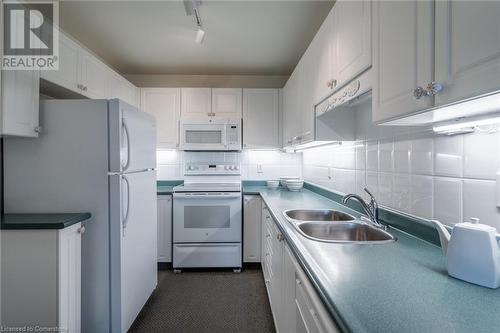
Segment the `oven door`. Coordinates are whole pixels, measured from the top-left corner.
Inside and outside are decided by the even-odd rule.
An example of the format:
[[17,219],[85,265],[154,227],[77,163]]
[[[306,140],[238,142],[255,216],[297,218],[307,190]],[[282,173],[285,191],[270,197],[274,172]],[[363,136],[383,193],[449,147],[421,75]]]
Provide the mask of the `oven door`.
[[197,124],[181,123],[180,149],[185,150],[191,150],[195,151],[206,150],[214,151],[219,150],[227,150],[226,125],[224,124]]
[[241,192],[204,192],[202,193],[174,193],[173,224],[173,237],[174,243],[188,243],[192,242],[201,243],[234,242],[241,242],[242,226],[242,201]]

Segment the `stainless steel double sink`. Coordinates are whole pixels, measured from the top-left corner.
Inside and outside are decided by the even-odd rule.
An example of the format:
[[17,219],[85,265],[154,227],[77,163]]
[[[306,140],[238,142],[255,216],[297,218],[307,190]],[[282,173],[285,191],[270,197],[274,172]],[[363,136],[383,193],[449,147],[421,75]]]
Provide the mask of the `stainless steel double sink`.
[[348,214],[340,211],[327,209],[323,210],[295,209],[283,211],[285,218],[304,236],[315,241],[338,243],[375,244],[395,242],[396,238],[386,231],[371,225]]

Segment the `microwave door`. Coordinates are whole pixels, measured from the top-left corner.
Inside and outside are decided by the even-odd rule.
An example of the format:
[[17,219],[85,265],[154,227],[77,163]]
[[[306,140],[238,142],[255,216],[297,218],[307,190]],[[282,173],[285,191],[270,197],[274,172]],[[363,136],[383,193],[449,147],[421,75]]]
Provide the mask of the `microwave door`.
[[182,131],[182,150],[225,150],[227,146],[226,141],[226,131],[225,126],[216,126],[212,125],[208,126],[204,125],[186,125]]

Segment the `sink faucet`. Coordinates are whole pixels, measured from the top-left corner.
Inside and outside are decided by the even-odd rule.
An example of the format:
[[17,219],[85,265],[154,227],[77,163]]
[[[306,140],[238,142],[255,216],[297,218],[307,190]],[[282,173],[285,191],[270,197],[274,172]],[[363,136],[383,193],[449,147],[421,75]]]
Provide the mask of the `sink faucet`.
[[365,187],[364,190],[370,197],[370,202],[368,205],[363,198],[356,194],[348,194],[343,197],[342,202],[345,205],[349,199],[354,199],[360,203],[365,212],[368,216],[371,223],[376,226],[380,228],[385,228],[378,220],[378,205],[372,193]]

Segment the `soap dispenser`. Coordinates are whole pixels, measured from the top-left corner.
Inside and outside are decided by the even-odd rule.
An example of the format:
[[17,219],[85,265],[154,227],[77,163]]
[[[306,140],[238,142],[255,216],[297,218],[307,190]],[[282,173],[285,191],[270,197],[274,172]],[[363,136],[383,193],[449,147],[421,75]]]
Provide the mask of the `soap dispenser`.
[[447,266],[449,275],[462,280],[479,285],[491,288],[496,288],[500,287],[500,250],[499,241],[500,237],[497,233],[496,228],[480,223],[478,218],[471,218],[470,222],[457,223],[452,230],[451,235],[443,224],[435,220],[431,221],[436,227],[439,233],[442,249],[447,258]]

